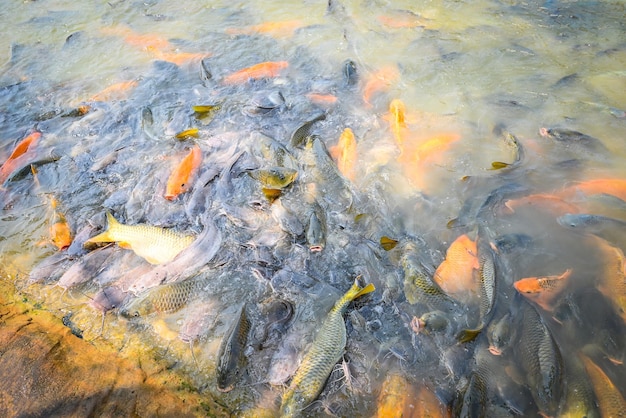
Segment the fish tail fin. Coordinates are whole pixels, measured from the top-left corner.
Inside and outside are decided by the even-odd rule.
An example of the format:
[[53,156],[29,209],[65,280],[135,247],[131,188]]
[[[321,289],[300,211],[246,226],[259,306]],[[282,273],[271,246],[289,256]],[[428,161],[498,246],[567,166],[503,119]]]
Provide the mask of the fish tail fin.
[[87,246],[91,244],[99,243],[103,243],[116,241],[113,235],[115,231],[121,224],[115,219],[111,213],[107,211],[106,214],[108,224],[107,229],[103,232],[85,241],[84,245]]
[[370,283],[364,287],[355,294],[354,299],[355,299],[366,294],[373,292],[375,289],[375,288],[374,284]]
[[470,329],[465,329],[459,332],[456,337],[459,343],[464,343],[473,341],[481,332],[483,330],[483,326],[478,327],[480,328]]

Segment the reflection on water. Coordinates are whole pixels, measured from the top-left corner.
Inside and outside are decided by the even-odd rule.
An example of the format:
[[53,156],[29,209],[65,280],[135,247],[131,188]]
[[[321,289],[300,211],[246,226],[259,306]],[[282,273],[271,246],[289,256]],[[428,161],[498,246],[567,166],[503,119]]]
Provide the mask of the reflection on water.
[[[335,365],[317,401],[304,411],[312,416],[411,414],[473,415],[608,414],[599,393],[613,384],[624,397],[625,274],[623,229],[626,216],[625,148],[626,84],[625,4],[619,1],[473,2],[298,2],[291,5],[247,2],[219,4],[117,1],[96,5],[51,0],[8,5],[0,14],[7,35],[0,40],[4,56],[0,81],[1,250],[6,279],[61,318],[71,313],[72,329],[131,358],[139,345],[160,348],[165,358],[201,392],[214,395],[235,414],[277,415],[282,394],[332,306],[360,275],[377,290],[353,303],[346,314],[347,339],[344,357]],[[146,234],[114,239],[122,243],[97,250],[83,243],[107,226],[106,210],[126,225],[148,225],[156,236],[169,230],[198,237],[171,262],[155,266],[145,260]],[[240,338],[230,338],[243,311],[252,328]],[[224,373],[224,340],[238,357]],[[234,385],[227,393],[217,389],[218,374]],[[65,225],[71,230],[72,245],[62,245]],[[19,141],[36,131],[37,140],[19,145]],[[420,401],[405,407],[405,395]],[[201,164],[191,163],[199,148]]]

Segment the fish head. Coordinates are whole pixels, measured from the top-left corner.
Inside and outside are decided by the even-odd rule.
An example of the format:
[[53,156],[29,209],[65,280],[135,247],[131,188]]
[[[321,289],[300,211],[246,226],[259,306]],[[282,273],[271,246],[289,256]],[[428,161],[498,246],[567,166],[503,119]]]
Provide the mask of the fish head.
[[129,319],[146,316],[147,315],[154,311],[154,307],[152,301],[149,297],[144,296],[132,300],[124,307],[120,310],[120,314],[125,318]]
[[524,278],[517,281],[513,284],[515,289],[520,293],[526,295],[536,294],[541,292],[545,289],[542,286],[542,281],[545,281],[545,278],[533,277]]

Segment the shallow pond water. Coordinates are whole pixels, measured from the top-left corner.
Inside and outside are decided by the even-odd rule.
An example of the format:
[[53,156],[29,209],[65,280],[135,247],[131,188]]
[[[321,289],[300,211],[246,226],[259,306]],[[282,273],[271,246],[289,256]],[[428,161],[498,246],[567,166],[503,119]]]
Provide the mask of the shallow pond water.
[[[0,38],[0,179],[0,254],[4,279],[14,284],[17,292],[60,318],[85,339],[128,358],[152,349],[199,393],[213,398],[235,415],[279,415],[281,397],[332,306],[359,276],[377,289],[347,307],[347,348],[319,394],[306,404],[305,416],[423,416],[425,407],[443,416],[608,415],[599,394],[612,384],[625,396],[625,298],[626,146],[626,4],[622,1],[379,1],[277,2],[115,1],[98,4],[45,0],[13,3],[0,10],[4,36]],[[106,211],[125,224],[145,224],[199,237],[170,264],[155,266],[121,245],[95,249],[83,242],[107,228]],[[227,392],[217,384],[224,343],[243,309],[251,324],[227,377],[234,382]],[[184,192],[165,199],[172,172],[198,146],[200,163]],[[74,245],[61,249],[54,245],[56,224],[68,225]],[[498,356],[492,339],[498,324],[513,329]],[[278,185],[266,179],[267,171],[296,174]],[[13,150],[30,133],[36,137],[20,156]],[[539,283],[520,279],[550,277],[537,294],[528,290]],[[476,338],[462,342],[463,329],[481,329]],[[129,307],[146,297],[150,303],[146,312]],[[193,279],[180,289],[165,287]],[[575,214],[599,215],[592,222]]]

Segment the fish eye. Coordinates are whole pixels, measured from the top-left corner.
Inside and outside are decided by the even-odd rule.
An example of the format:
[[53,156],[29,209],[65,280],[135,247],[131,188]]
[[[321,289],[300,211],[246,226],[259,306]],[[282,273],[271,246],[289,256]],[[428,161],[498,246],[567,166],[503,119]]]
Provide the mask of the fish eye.
[[138,311],[136,311],[133,313],[133,317],[138,317],[140,316]]

